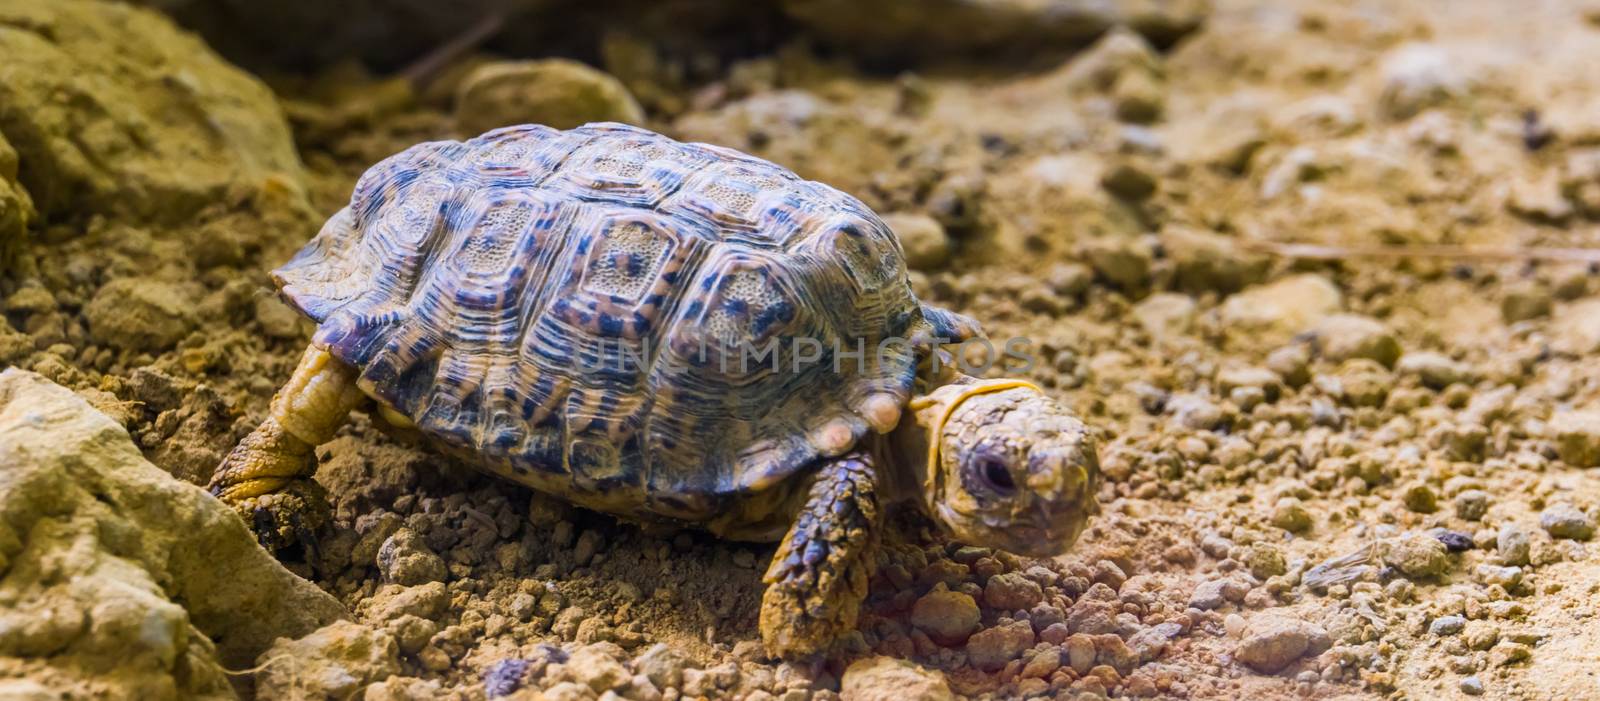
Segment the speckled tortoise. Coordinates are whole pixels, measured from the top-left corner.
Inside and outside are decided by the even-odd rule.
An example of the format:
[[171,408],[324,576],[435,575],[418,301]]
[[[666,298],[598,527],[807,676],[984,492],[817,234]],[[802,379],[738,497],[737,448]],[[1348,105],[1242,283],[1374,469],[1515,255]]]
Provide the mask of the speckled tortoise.
[[314,340],[262,423],[220,465],[210,490],[240,511],[268,547],[282,547],[327,518],[326,494],[312,481],[313,453],[368,396],[387,422],[419,432],[496,475],[623,518],[697,525],[725,538],[781,543],[768,571],[759,625],[770,652],[792,659],[821,651],[856,623],[887,503],[903,499],[921,506],[958,539],[1027,554],[1056,554],[1072,544],[1095,509],[1098,461],[1086,426],[1026,381],[975,379],[932,361],[941,343],[975,337],[974,321],[915,299],[896,237],[862,202],[768,162],[721,147],[684,143],[622,124],[595,124],[566,131],[531,125],[496,130],[470,140],[421,143],[374,166],[359,180],[350,202],[274,278],[288,302],[319,324]]

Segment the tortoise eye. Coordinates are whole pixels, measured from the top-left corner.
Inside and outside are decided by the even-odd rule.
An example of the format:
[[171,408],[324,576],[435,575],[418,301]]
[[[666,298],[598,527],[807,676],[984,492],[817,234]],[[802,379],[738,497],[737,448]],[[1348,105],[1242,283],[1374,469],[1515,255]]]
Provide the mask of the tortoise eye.
[[992,492],[1000,496],[1008,496],[1016,492],[1016,485],[1013,479],[1008,465],[1001,457],[993,455],[985,455],[977,458],[974,464],[974,471],[978,482]]

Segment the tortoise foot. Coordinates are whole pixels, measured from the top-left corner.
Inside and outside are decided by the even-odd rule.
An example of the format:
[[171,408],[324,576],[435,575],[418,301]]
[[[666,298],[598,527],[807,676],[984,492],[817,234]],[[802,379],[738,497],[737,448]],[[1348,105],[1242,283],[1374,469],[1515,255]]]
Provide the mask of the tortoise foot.
[[876,531],[880,524],[876,492],[876,472],[865,453],[854,452],[832,459],[822,469],[809,494],[807,503],[780,547],[765,578],[768,586],[763,598],[759,624],[765,645],[772,656],[793,661],[824,653],[855,628],[876,559]]
[[274,552],[298,544],[306,549],[308,561],[313,560],[320,536],[331,523],[331,510],[325,489],[311,479],[293,479],[275,491],[235,501],[229,504],[242,518],[264,548]]

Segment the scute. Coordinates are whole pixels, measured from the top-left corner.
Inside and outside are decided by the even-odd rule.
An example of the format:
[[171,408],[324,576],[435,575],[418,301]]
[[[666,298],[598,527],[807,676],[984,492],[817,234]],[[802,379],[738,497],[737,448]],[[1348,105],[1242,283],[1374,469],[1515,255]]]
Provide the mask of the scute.
[[[289,263],[273,273],[287,300],[320,324],[316,339],[359,370],[360,386],[441,443],[507,477],[614,513],[709,520],[740,498],[781,485],[820,458],[867,434],[864,406],[874,397],[908,398],[920,344],[936,335],[977,333],[964,317],[921,306],[909,288],[900,247],[883,223],[854,198],[758,159],[714,146],[684,144],[638,128],[599,123],[564,132],[537,126],[507,127],[464,142],[430,142],[388,158],[362,176],[347,206]],[[916,343],[883,344],[889,337],[913,337]]]

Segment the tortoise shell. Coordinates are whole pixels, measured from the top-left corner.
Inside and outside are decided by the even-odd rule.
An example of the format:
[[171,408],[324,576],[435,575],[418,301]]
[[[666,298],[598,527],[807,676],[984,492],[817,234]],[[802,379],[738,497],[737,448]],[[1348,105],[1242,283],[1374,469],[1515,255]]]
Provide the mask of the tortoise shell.
[[[977,331],[970,319],[919,304],[910,287],[899,243],[885,224],[857,199],[766,161],[716,146],[678,142],[649,131],[617,124],[593,124],[563,132],[538,125],[499,129],[470,140],[422,143],[375,165],[359,179],[351,200],[274,278],[287,301],[319,324],[314,340],[359,370],[359,387],[430,437],[507,478],[613,513],[704,521],[724,513],[739,499],[785,483],[822,457],[817,432],[843,424],[857,441],[870,430],[858,409],[875,392],[908,399],[919,354],[932,336],[967,338]],[[912,344],[877,345],[885,338],[918,339]]]

